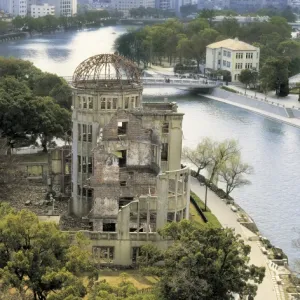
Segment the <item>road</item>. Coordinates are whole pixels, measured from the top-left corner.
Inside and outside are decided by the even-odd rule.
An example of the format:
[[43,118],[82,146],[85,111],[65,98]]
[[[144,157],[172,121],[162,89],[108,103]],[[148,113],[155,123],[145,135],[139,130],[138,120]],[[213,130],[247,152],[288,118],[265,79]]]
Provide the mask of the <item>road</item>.
[[[257,241],[249,241],[248,238],[255,235],[253,233],[243,226],[237,221],[237,215],[231,210],[229,205],[226,205],[225,201],[221,200],[216,194],[209,190],[208,191],[208,206],[221,223],[223,227],[233,228],[237,234],[240,234],[247,244],[251,245],[250,263],[254,264],[258,266],[264,266],[266,269],[266,275],[261,285],[259,285],[257,295],[254,300],[283,300],[280,295],[279,288],[274,282],[273,278],[274,276],[267,265],[268,261],[265,255],[260,251],[259,245]],[[195,193],[202,199],[204,199],[205,191],[205,187],[200,185],[197,179],[191,177],[191,190]]]

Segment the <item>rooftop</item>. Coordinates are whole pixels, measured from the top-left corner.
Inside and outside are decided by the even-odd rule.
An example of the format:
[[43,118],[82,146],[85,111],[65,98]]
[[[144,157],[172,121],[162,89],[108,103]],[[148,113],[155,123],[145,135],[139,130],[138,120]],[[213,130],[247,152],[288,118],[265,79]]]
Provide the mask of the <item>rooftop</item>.
[[242,41],[240,41],[236,38],[237,39],[228,39],[213,43],[207,46],[207,47],[212,49],[221,48],[226,48],[232,50],[238,50],[245,51],[249,50],[250,51],[254,51],[258,49],[258,48],[251,45]]

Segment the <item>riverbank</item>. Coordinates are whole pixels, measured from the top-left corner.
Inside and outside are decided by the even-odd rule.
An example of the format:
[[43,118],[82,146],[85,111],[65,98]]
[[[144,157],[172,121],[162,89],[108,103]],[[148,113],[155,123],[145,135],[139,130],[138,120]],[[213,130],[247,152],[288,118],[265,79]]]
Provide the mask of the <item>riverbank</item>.
[[[285,107],[245,97],[238,94],[233,93],[217,89],[210,95],[202,95],[203,97],[229,104],[234,106],[239,107],[263,116],[277,121],[283,123],[300,128],[300,118],[298,118],[296,118],[294,114],[298,113],[293,110],[292,111],[294,117],[288,117],[287,107]],[[300,112],[299,110],[299,117],[300,117]],[[290,110],[292,109],[288,108]]]
[[[284,300],[286,299],[282,285],[278,285],[275,277],[280,275],[278,269],[270,267],[270,262],[267,257],[262,251],[262,246],[258,240],[258,236],[242,225],[237,216],[237,212],[233,212],[224,200],[218,197],[215,193],[208,189],[207,199],[208,199],[207,203],[211,210],[223,227],[228,227],[234,229],[236,234],[240,234],[243,239],[244,239],[245,243],[251,246],[250,262],[258,266],[264,266],[266,269],[265,277],[262,283],[258,287],[257,295],[254,299],[258,300]],[[205,186],[200,184],[197,178],[191,177],[191,188],[196,195],[202,199],[205,199]]]

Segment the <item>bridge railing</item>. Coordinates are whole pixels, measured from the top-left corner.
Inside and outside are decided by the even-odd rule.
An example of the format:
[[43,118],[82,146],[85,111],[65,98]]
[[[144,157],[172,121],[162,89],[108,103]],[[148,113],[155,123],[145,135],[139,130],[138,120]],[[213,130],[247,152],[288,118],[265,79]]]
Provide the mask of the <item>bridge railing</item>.
[[[204,79],[188,79],[168,78],[168,79],[156,77],[141,77],[143,84],[148,85],[163,85],[168,86],[168,85],[172,86],[176,85],[177,86],[199,86],[204,87],[202,86],[207,86],[207,87],[220,85],[221,84],[217,82]],[[72,76],[64,76],[63,78],[69,83],[73,82],[72,81]]]

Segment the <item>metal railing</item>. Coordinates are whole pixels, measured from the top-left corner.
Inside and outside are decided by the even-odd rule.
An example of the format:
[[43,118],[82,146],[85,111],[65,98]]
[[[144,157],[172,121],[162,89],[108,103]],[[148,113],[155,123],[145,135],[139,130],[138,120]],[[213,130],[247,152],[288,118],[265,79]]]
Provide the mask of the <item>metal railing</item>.
[[[170,78],[166,79],[161,77],[142,77],[141,79],[143,84],[146,86],[149,85],[164,85],[165,87],[172,86],[182,86],[201,87],[205,87],[209,88],[219,86],[220,84],[219,82],[215,81],[208,80],[201,78],[203,79],[188,79]],[[63,76],[63,77],[68,83],[72,83],[72,76]],[[90,79],[93,80],[93,78]]]

